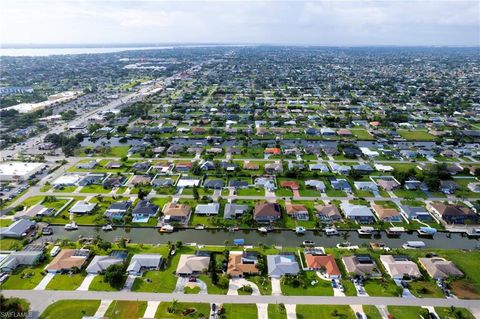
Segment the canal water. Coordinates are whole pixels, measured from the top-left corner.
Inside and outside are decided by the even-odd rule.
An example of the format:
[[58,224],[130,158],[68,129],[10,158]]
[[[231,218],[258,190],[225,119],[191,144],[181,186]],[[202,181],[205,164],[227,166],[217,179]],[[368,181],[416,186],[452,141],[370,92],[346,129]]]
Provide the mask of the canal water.
[[53,239],[61,239],[78,240],[80,236],[87,237],[99,236],[103,239],[112,242],[118,238],[128,238],[134,243],[157,244],[164,244],[168,242],[182,241],[184,243],[195,243],[207,245],[224,245],[226,240],[231,245],[234,239],[244,238],[246,245],[257,245],[261,243],[266,245],[289,246],[300,246],[304,240],[314,241],[316,245],[327,247],[334,247],[339,243],[347,241],[354,245],[367,245],[372,241],[385,243],[389,248],[400,248],[407,241],[424,241],[427,248],[464,249],[475,249],[480,247],[480,240],[469,238],[463,234],[439,232],[432,238],[419,237],[416,232],[403,234],[399,237],[390,237],[384,232],[368,237],[361,236],[355,231],[340,231],[340,236],[327,236],[322,232],[307,231],[304,235],[298,235],[291,231],[277,231],[266,234],[262,234],[255,230],[230,232],[225,230],[197,230],[193,229],[179,230],[172,233],[160,233],[157,228],[118,228],[108,232],[102,231],[101,227],[89,226],[81,226],[75,231],[66,231],[63,226],[52,226],[54,232]]

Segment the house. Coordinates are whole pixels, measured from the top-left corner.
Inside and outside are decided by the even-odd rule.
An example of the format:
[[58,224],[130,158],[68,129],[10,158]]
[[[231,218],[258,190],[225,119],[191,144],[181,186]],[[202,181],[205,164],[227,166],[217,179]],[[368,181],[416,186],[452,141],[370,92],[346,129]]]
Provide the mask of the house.
[[345,179],[340,179],[332,178],[331,180],[330,178],[331,187],[335,190],[339,190],[344,191],[349,193],[352,192],[351,186],[350,186],[349,182]]
[[81,179],[83,177],[77,174],[67,174],[65,175],[59,177],[59,178],[52,182],[52,186],[56,188],[61,187],[70,186],[74,186],[78,185],[78,183]]
[[266,148],[264,152],[265,154],[270,155],[280,155],[281,153],[281,149],[279,148]]
[[90,170],[94,169],[97,165],[98,164],[96,160],[90,160],[92,161],[84,162],[80,163],[75,166],[79,169],[83,169]]
[[36,223],[27,219],[20,219],[9,225],[10,226],[0,228],[0,237],[5,238],[21,238],[26,236],[31,230],[35,229],[35,227]]
[[98,185],[101,185],[104,180],[106,176],[106,174],[99,173],[97,174],[89,174],[82,178],[78,183],[79,186]]
[[96,203],[89,203],[85,201],[77,201],[69,210],[70,213],[79,214],[90,214],[94,210],[97,205]]
[[116,202],[112,203],[104,213],[104,217],[108,219],[114,219],[118,220],[123,218],[124,214],[126,214],[132,205],[132,201],[124,201],[122,202]]
[[[126,259],[128,254],[126,251],[113,251],[110,255],[104,256],[95,256],[91,261],[87,267],[85,271],[89,274],[99,274],[104,272],[109,266],[119,264],[123,264]],[[118,254],[117,252],[122,252]]]
[[219,163],[219,166],[224,170],[229,172],[233,172],[237,168],[237,164],[230,162],[223,161]]
[[309,180],[305,181],[305,187],[315,188],[317,191],[321,192],[325,192],[326,188],[326,186],[324,182],[323,181],[313,180]]
[[152,165],[151,169],[151,173],[152,171],[160,175],[165,175],[170,174],[172,173],[174,168],[174,164],[167,162],[159,162],[161,163],[156,163]]
[[164,221],[165,223],[169,223],[173,222],[185,224],[188,223],[189,217],[190,219],[191,210],[190,206],[185,204],[180,204],[171,202],[171,203],[166,204],[163,209]]
[[205,170],[215,170],[215,164],[211,161],[206,161],[199,165],[200,169]]
[[320,134],[319,133],[319,131],[317,129],[313,128],[308,128],[304,130],[305,134],[310,135],[312,136]]
[[48,273],[61,273],[70,271],[74,268],[81,269],[85,264],[91,252],[87,249],[62,249],[58,254],[45,268]]
[[271,222],[276,220],[280,218],[281,217],[281,213],[280,206],[276,203],[257,203],[254,208],[254,219],[258,222]]
[[380,220],[387,222],[400,222],[402,221],[401,214],[397,209],[391,208],[386,208],[381,205],[373,204],[375,205],[372,205],[373,210],[376,214]]
[[241,180],[230,180],[229,183],[229,187],[236,189],[244,189],[249,187],[249,185],[247,181]]
[[17,267],[22,266],[32,266],[37,265],[40,261],[43,255],[43,250],[31,251],[27,251],[23,250],[21,251],[4,251],[0,253],[0,272],[10,272],[14,271]]
[[400,187],[400,183],[394,178],[392,177],[390,178],[384,177],[377,179],[377,184],[386,191],[391,191],[399,187]]
[[309,214],[307,209],[304,205],[298,204],[293,204],[290,202],[286,202],[285,205],[285,209],[288,216],[295,219],[304,221],[309,220]]
[[380,260],[386,271],[392,278],[398,280],[406,278],[417,278],[421,277],[420,271],[416,263],[412,261],[406,256],[394,255],[381,255]]
[[342,261],[345,266],[346,273],[351,273],[357,276],[368,278],[377,278],[383,276],[375,262],[371,256],[367,254],[360,254],[358,255],[348,256],[342,257]]
[[194,275],[204,273],[208,269],[210,261],[210,256],[206,256],[202,254],[198,255],[198,254],[192,255],[194,254],[184,254],[180,256],[180,259],[176,270],[176,274],[180,276]]
[[167,150],[167,155],[171,155],[169,156],[175,155],[182,152],[184,148],[183,146],[177,145],[171,145]]
[[111,161],[105,165],[105,168],[110,169],[118,169],[122,167],[123,165],[123,163],[121,162],[115,161]]
[[342,202],[340,206],[344,213],[346,217],[346,218],[355,220],[357,223],[364,224],[372,223],[376,220],[372,212],[369,207],[361,205],[354,205],[347,202]]
[[162,262],[163,258],[160,254],[136,254],[132,257],[127,269],[127,274],[135,276],[141,276],[143,272],[151,270],[158,270]]
[[259,177],[255,179],[255,183],[253,184],[257,187],[264,187],[266,190],[271,191],[275,190],[276,188],[274,180],[274,178],[268,177]]
[[359,190],[363,190],[375,193],[378,192],[378,186],[373,182],[369,182],[355,181],[354,184],[356,189]]
[[368,157],[376,157],[380,155],[378,151],[372,151],[370,148],[366,147],[361,147],[359,148],[363,155],[367,156]]
[[352,168],[355,171],[362,174],[368,174],[374,172],[374,168],[373,168],[368,164],[360,164],[356,165],[353,165]]
[[208,216],[213,215],[218,215],[219,211],[220,205],[219,203],[210,203],[206,204],[198,204],[195,209],[195,214],[198,215],[204,215]]
[[179,162],[181,163],[177,163],[175,167],[176,171],[181,172],[187,172],[191,170],[193,166],[193,163],[191,162]]
[[334,222],[341,221],[342,217],[336,205],[316,205],[315,207],[314,205],[315,212],[319,220],[325,222]]
[[273,255],[267,255],[267,264],[269,277],[278,278],[285,275],[295,275],[299,273],[300,269],[297,261],[294,254],[290,253],[283,253],[285,254]]
[[127,182],[127,178],[125,176],[121,175],[118,175],[114,176],[110,176],[104,180],[102,184],[104,188],[108,188],[119,187],[123,186]]
[[419,258],[419,262],[422,267],[426,270],[430,277],[436,280],[443,279],[450,277],[461,277],[464,275],[463,272],[458,269],[454,264],[454,263],[443,258],[439,257],[432,257],[430,258]]
[[266,163],[264,167],[265,171],[270,174],[274,174],[281,173],[283,170],[283,166],[279,163]]
[[459,186],[456,182],[452,181],[446,180],[444,181],[440,181],[440,183],[439,190],[445,194],[450,195],[448,194],[453,194],[458,188],[459,190]]
[[54,209],[50,208],[48,208],[40,204],[38,204],[29,208],[26,212],[21,212],[20,214],[21,218],[30,218],[46,216],[51,216],[55,211]]
[[227,275],[234,277],[242,277],[247,274],[250,275],[256,275],[260,273],[259,269],[257,268],[258,256],[257,252],[237,251],[230,251],[228,260],[227,269]]
[[207,181],[206,179],[203,185],[204,188],[217,189],[221,189],[225,186],[225,182],[223,180],[217,179],[208,179]]
[[227,219],[232,219],[237,218],[241,216],[248,210],[249,206],[247,205],[235,204],[231,203],[227,203],[226,205],[225,203],[224,214],[224,218]]
[[318,171],[322,173],[329,173],[330,170],[329,170],[328,166],[322,163],[318,163],[314,164],[310,164],[309,166],[309,169],[312,171]]
[[373,165],[375,169],[376,170],[380,172],[391,172],[395,169],[391,166],[377,163]]
[[338,135],[344,137],[349,137],[353,135],[351,131],[348,129],[342,128],[337,131],[337,133]]
[[138,186],[150,185],[151,181],[151,178],[147,175],[135,175],[131,177],[128,183],[129,186],[137,187]]
[[334,163],[330,163],[330,165],[332,172],[343,175],[346,175],[350,173],[351,167],[347,165],[341,165]]
[[248,161],[245,161],[243,167],[243,169],[248,170],[259,170],[259,165]]
[[411,220],[418,220],[424,222],[429,222],[433,221],[433,218],[429,213],[424,207],[415,207],[403,205],[400,205],[400,209],[402,214],[406,219]]
[[132,170],[136,172],[144,173],[148,171],[150,167],[150,163],[148,162],[137,162],[139,163],[134,163],[131,167]]
[[404,184],[404,188],[407,190],[415,190],[428,191],[428,186],[423,182],[416,180],[406,180]]
[[157,187],[163,188],[164,187],[171,187],[174,185],[174,181],[172,178],[168,178],[156,177],[151,181],[152,186]]
[[280,184],[281,187],[286,188],[290,188],[292,190],[298,190],[299,188],[299,184],[297,182],[293,181],[281,181]]
[[190,187],[199,186],[200,182],[200,180],[196,178],[182,177],[178,180],[177,185],[177,187]]
[[324,136],[335,136],[336,134],[336,133],[333,129],[329,128],[321,128],[320,130],[320,134]]
[[336,262],[334,257],[330,255],[322,254],[309,253],[305,253],[305,259],[306,267],[310,270],[320,271],[324,271],[324,275],[331,279],[338,279],[341,277],[341,273]]
[[133,220],[137,221],[142,220],[147,220],[147,222],[150,217],[154,217],[157,214],[159,210],[159,206],[155,205],[148,200],[147,199],[143,199],[138,202],[138,203],[132,211]]
[[442,203],[428,203],[427,207],[432,213],[447,223],[452,224],[464,224],[469,223],[474,224],[478,223],[478,215],[473,212],[470,208],[456,205],[446,205]]

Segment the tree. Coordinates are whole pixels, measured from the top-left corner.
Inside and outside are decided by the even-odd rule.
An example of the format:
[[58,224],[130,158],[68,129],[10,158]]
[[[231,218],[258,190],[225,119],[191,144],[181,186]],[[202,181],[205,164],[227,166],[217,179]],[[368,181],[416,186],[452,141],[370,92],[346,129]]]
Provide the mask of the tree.
[[111,265],[106,269],[104,277],[105,282],[109,283],[111,287],[118,289],[122,288],[125,280],[126,275],[125,274],[126,268],[124,264],[113,264],[115,265]]
[[193,196],[196,201],[198,201],[200,197],[199,198],[199,193],[196,185],[194,185],[193,188]]
[[8,318],[25,318],[29,317],[29,312],[28,314],[29,308],[28,303],[24,302],[19,298],[6,298],[0,293],[1,316],[1,317]]

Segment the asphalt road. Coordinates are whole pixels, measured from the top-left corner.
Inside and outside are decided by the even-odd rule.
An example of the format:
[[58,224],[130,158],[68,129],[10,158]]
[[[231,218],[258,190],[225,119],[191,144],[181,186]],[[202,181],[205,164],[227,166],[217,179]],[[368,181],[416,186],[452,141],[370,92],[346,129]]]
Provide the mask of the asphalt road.
[[478,308],[479,300],[450,299],[434,298],[412,298],[390,297],[361,297],[317,296],[273,296],[263,295],[259,296],[245,295],[241,295],[183,294],[148,293],[120,291],[116,292],[78,291],[29,290],[3,290],[2,293],[7,297],[17,297],[27,299],[31,304],[31,308],[36,314],[40,313],[50,304],[55,301],[67,299],[123,300],[164,301],[168,302],[175,299],[181,302],[224,303],[257,303],[274,304],[278,303],[291,304],[317,304],[340,305],[375,305],[418,306],[447,307],[453,306],[467,308]]

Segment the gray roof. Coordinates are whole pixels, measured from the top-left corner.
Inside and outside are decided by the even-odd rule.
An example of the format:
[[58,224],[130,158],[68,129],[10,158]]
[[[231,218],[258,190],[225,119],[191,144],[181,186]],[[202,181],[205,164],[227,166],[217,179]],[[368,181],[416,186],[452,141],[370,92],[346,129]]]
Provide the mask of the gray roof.
[[225,206],[224,214],[224,218],[226,219],[230,219],[235,217],[235,215],[239,215],[244,213],[248,208],[248,205],[244,205],[228,203]]
[[208,204],[199,204],[197,205],[195,210],[195,214],[203,215],[214,214],[218,214],[220,206],[220,204],[218,203],[210,203]]
[[269,276],[274,277],[279,277],[288,274],[297,274],[299,271],[299,265],[295,259],[294,255],[268,255],[267,258],[268,272]]
[[88,213],[92,211],[96,206],[96,203],[90,203],[83,201],[77,201],[69,210],[69,212],[74,213]]
[[123,263],[123,259],[121,258],[109,256],[95,256],[90,263],[86,269],[87,273],[91,273],[97,274],[105,270],[110,266],[115,264],[119,264]]
[[133,256],[127,269],[127,272],[134,272],[138,273],[139,272],[144,268],[158,268],[160,265],[162,260],[162,256],[159,254],[137,254]]
[[21,219],[6,227],[4,227],[0,229],[0,235],[3,237],[22,237],[22,234],[26,232],[30,229],[35,226],[36,223],[32,221],[25,219]]
[[9,254],[4,258],[0,260],[0,271],[6,271],[13,270],[22,265],[32,265],[37,262],[40,257],[43,253],[43,251],[14,251]]
[[374,217],[373,213],[372,212],[369,207],[361,205],[354,205],[347,203],[341,203],[341,208],[344,212],[346,217]]

